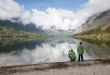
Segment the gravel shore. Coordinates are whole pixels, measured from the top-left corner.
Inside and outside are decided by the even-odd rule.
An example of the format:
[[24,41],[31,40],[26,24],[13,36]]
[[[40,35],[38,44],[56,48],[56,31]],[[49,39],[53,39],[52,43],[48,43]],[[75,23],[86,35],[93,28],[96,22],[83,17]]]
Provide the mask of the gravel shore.
[[97,60],[87,60],[83,62],[76,62],[78,61],[74,62],[58,62],[54,63],[40,64],[35,64],[23,65],[7,66],[1,66],[0,69],[0,75],[110,75],[110,59],[99,59]]

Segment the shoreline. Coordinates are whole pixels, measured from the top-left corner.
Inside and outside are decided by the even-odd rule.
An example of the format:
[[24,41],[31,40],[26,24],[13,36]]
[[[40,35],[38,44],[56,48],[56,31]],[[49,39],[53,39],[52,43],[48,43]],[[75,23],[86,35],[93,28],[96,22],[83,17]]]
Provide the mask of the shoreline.
[[[93,67],[94,65],[94,69],[96,67],[102,67],[108,65],[106,66],[110,67],[110,59],[97,59],[95,60],[86,60],[83,62],[77,62],[79,61],[71,62],[59,62],[51,63],[39,64],[35,64],[21,65],[7,66],[1,66],[0,69],[0,75],[25,75],[25,74],[26,72],[27,74],[26,75],[30,75],[32,74],[30,74],[28,73],[31,73],[35,72],[40,73],[39,75],[42,73],[46,74],[45,73],[45,72],[50,73],[50,72],[48,71],[52,70],[54,74],[54,70],[58,70],[59,71],[71,68],[70,72],[71,70],[73,73],[72,69],[74,69],[78,70],[78,68],[79,68],[83,69],[88,68],[88,69]],[[109,69],[108,73],[109,71],[109,75],[110,75],[110,69],[110,68],[107,68],[108,71]],[[62,73],[64,73],[62,72],[59,74],[57,75],[60,75]],[[68,75],[69,72],[67,72],[67,75]],[[37,74],[33,74],[32,75],[35,75]],[[50,75],[52,74],[48,74]]]

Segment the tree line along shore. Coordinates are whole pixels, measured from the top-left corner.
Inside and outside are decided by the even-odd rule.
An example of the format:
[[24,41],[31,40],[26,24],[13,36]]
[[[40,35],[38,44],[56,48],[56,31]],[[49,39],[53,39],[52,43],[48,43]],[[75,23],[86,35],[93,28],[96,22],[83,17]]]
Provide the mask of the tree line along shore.
[[103,25],[98,27],[97,28],[86,31],[82,31],[82,32],[78,34],[74,34],[72,37],[82,39],[88,40],[87,39],[93,40],[106,41],[110,41],[110,25]]

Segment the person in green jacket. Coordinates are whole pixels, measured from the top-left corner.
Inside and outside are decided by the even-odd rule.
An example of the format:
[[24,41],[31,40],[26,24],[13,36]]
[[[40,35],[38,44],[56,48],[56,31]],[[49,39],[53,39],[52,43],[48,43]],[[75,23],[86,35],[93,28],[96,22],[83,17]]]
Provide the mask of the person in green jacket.
[[83,48],[82,42],[80,42],[78,48],[77,46],[77,51],[79,55],[78,59],[79,63],[81,61],[79,60],[84,61],[83,58],[84,50],[84,46]]
[[74,51],[73,50],[72,48],[70,51],[69,49],[68,55],[71,61],[75,61],[76,60],[76,56]]

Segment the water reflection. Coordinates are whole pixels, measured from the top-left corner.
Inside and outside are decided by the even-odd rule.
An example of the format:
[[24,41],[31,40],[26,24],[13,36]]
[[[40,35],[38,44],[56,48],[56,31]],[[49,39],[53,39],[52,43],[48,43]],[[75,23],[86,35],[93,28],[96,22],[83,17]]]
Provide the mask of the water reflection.
[[110,46],[108,46],[110,43],[110,42],[106,41],[108,42],[104,42],[94,41],[95,42],[91,41],[93,42],[88,41],[84,41],[85,45],[86,52],[91,56],[95,58],[108,58],[109,60],[110,56]]
[[[40,40],[33,41],[35,40],[31,41],[24,41],[20,42],[16,41],[8,43],[9,44],[4,44],[4,42],[1,43],[0,48],[0,54],[3,53],[8,53],[14,51],[18,51],[19,52],[23,50],[24,48],[32,50],[33,49],[37,46],[35,45],[39,45],[43,43],[45,41],[42,40],[38,41]],[[5,40],[5,42],[6,42],[6,41]],[[2,43],[3,43],[3,44],[2,45]],[[13,43],[13,44],[12,45],[12,43]]]
[[85,43],[85,41],[89,43],[94,44],[101,47],[105,47],[110,48],[110,40],[101,40],[93,39],[95,40],[87,39],[80,39],[83,40]]
[[[59,62],[65,61],[69,61],[68,55],[67,54],[69,49],[73,48],[76,53],[77,56],[77,50],[76,52],[77,48],[76,50],[79,41],[71,38],[56,38],[52,39],[52,38],[48,40],[37,40],[20,43],[16,43],[12,45],[6,46],[1,46],[0,49],[0,63],[1,67],[3,65],[12,65],[25,64],[29,64],[44,63]],[[85,52],[84,57],[86,59],[91,59],[92,57],[90,55],[89,56],[87,52]]]

